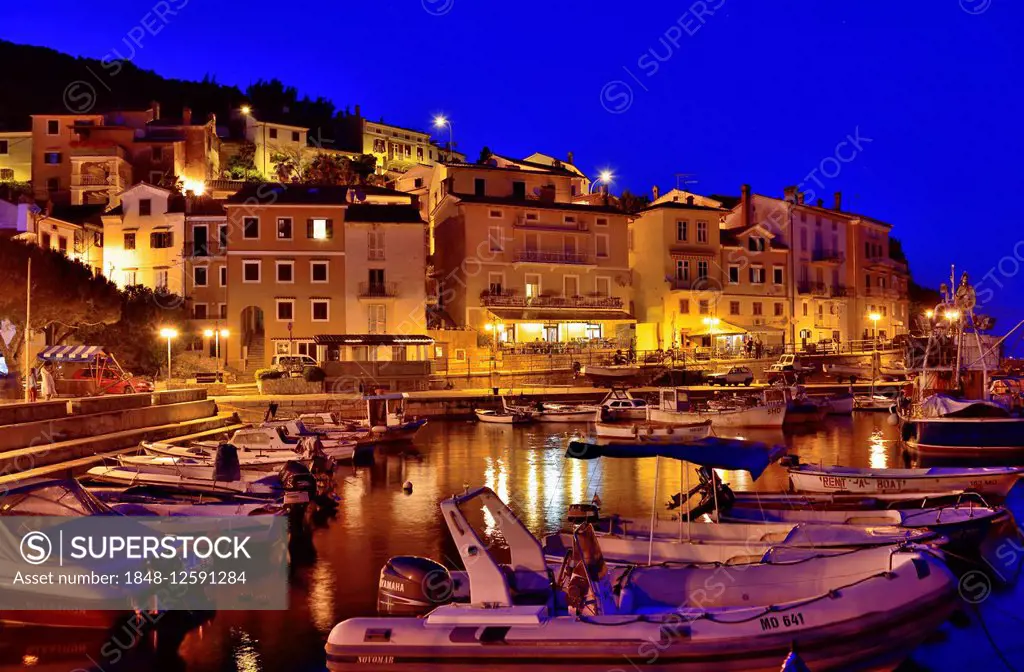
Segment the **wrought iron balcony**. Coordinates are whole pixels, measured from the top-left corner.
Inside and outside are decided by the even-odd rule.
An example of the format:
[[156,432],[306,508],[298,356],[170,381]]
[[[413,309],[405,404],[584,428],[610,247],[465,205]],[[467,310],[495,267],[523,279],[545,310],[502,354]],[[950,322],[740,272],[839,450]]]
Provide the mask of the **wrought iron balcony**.
[[845,259],[845,255],[838,250],[824,249],[819,248],[812,251],[812,262],[833,263],[837,264],[842,263]]
[[563,251],[531,250],[518,250],[515,255],[515,261],[522,263],[540,263],[563,264],[591,264],[590,257],[587,253]]
[[397,282],[360,282],[358,288],[358,296],[362,298],[395,298],[398,294]]
[[623,301],[620,297],[608,296],[575,296],[571,297],[555,296],[536,296],[530,297],[507,291],[496,293],[485,290],[480,295],[481,306],[490,307],[530,307],[619,309],[623,309]]
[[844,297],[848,296],[848,288],[844,285],[832,285],[830,288],[830,295],[833,297]]

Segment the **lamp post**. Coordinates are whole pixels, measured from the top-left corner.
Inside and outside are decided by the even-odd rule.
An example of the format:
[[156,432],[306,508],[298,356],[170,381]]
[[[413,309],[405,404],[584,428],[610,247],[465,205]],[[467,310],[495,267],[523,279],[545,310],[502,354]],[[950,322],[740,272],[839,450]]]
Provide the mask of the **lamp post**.
[[167,339],[167,364],[168,368],[167,375],[167,381],[168,389],[170,389],[171,373],[171,341],[178,336],[177,330],[173,328],[162,328],[159,333],[161,337]]
[[872,324],[873,349],[872,352],[872,368],[871,391],[871,396],[874,397],[874,388],[876,376],[878,352],[877,353],[878,340],[877,323],[881,318],[880,314],[876,312],[871,312],[868,317]]
[[207,339],[214,338],[215,344],[215,356],[217,360],[217,371],[219,374],[221,367],[220,340],[222,337],[226,339],[230,333],[228,329],[208,329],[204,330],[203,334]]
[[597,179],[591,183],[589,193],[593,193],[596,185],[603,183],[607,185],[611,183],[614,178],[614,174],[609,170],[606,169],[599,172]]
[[715,352],[716,348],[715,343],[715,329],[720,322],[719,318],[715,317],[706,317],[701,321],[708,327],[711,340],[711,360],[715,359]]
[[453,130],[451,122],[443,115],[440,114],[434,117],[433,124],[434,128],[439,129],[443,128],[447,126],[449,133],[448,151],[449,153],[449,161],[453,160],[454,145],[453,144]]

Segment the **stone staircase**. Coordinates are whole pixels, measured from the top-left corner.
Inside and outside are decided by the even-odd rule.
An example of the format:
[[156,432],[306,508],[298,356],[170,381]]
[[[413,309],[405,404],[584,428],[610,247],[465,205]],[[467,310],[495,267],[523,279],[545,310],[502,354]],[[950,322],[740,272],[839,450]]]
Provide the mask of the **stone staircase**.
[[265,336],[261,335],[257,335],[252,337],[248,348],[247,363],[244,373],[244,379],[247,381],[253,381],[256,370],[265,367]]

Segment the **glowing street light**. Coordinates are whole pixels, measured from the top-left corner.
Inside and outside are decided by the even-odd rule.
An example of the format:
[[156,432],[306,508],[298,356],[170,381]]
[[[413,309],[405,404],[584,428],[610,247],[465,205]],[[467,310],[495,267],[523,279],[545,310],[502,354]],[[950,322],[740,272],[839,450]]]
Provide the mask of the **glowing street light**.
[[927,319],[931,320],[934,316],[934,310],[929,309],[925,311],[925,315]]
[[248,105],[245,105],[241,106],[240,110],[243,115],[249,115],[251,112],[251,107]]
[[599,184],[609,185],[614,180],[614,175],[612,171],[608,169],[605,169],[600,171],[595,181],[591,183],[590,189],[590,193],[593,193],[595,187]]
[[947,320],[951,322],[960,319],[960,312],[956,310],[950,310],[945,312],[944,316]]
[[448,144],[449,160],[453,160],[453,154],[454,150],[453,145],[453,130],[451,121],[442,114],[439,114],[434,117],[433,124],[434,128],[439,129],[439,130],[447,126],[449,133],[449,140]]
[[168,368],[167,375],[167,379],[168,389],[170,389],[171,371],[171,341],[178,336],[178,331],[173,328],[165,328],[160,329],[159,335],[167,340],[167,364]]
[[218,364],[218,372],[219,372],[221,363],[220,356],[220,339],[228,337],[230,333],[228,329],[225,328],[216,330],[208,328],[204,330],[203,334],[207,339],[211,338],[215,338],[215,351]]

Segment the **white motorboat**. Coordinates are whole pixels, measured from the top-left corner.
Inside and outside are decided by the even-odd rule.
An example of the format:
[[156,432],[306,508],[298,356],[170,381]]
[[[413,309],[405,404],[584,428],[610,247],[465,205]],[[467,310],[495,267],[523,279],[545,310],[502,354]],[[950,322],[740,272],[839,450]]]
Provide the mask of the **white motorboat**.
[[659,392],[660,406],[648,408],[648,419],[653,422],[684,425],[709,420],[715,428],[781,428],[785,419],[787,406],[784,398],[762,398],[754,405],[696,409],[689,400],[688,392],[681,388],[661,388]]
[[648,404],[645,399],[635,397],[627,390],[614,387],[602,401],[597,409],[593,419],[597,422],[642,421],[647,419]]
[[[244,442],[241,446],[234,444],[238,450],[240,467],[247,471],[276,471],[290,461],[298,461],[308,465],[320,450],[315,437],[310,437],[298,443],[296,450],[278,449],[250,448]],[[161,442],[142,442],[140,445],[146,456],[120,456],[119,461],[123,464],[131,463],[140,457],[151,458],[157,457],[169,461],[177,460],[202,464],[211,464],[216,456],[216,449],[205,445],[194,445],[182,446]]]
[[533,418],[531,414],[518,411],[499,411],[483,409],[475,409],[474,413],[478,421],[483,423],[508,425],[521,424],[526,424],[532,422]]
[[592,405],[561,404],[538,402],[534,405],[509,403],[507,399],[503,397],[502,402],[505,411],[530,415],[535,422],[548,423],[585,423],[593,421],[596,407]]
[[[871,661],[874,666],[897,661],[942,623],[954,609],[957,581],[938,557],[924,549],[883,547],[793,562],[768,562],[750,565],[721,582],[722,567],[633,567],[620,571],[606,566],[600,543],[589,524],[578,527],[554,582],[539,542],[492,490],[483,488],[441,502],[442,516],[467,571],[459,578],[468,590],[456,592],[458,581],[440,564],[423,558],[393,557],[380,573],[378,609],[385,617],[349,619],[333,627],[326,645],[328,669],[341,670],[368,664],[390,670],[460,667],[501,670],[568,668],[590,672],[613,670],[638,652],[661,670],[776,670],[795,640],[800,642],[802,655],[811,669],[848,668]],[[462,510],[482,507],[498,525],[509,548],[510,564],[499,564]]]
[[[289,421],[265,424],[259,427],[252,427],[235,430],[228,443],[236,447],[242,454],[249,453],[259,455],[294,455],[300,459],[304,449],[304,441],[317,441],[317,447],[324,455],[337,461],[352,460],[361,448],[356,441],[330,435],[324,436],[306,431],[303,424],[297,421]],[[191,445],[215,451],[222,442],[214,441],[198,441]],[[176,453],[164,451],[161,453],[173,455]],[[160,451],[159,446],[153,450]]]
[[615,439],[627,441],[664,441],[685,443],[700,440],[708,437],[711,432],[711,419],[704,420],[688,424],[673,424],[649,422],[633,423],[595,423],[595,434],[600,438]]
[[843,492],[857,494],[873,494],[887,492],[905,492],[922,493],[952,491],[968,491],[990,496],[1005,497],[1020,476],[1021,469],[1016,467],[941,467],[910,469],[881,469],[834,466],[826,467],[806,464],[789,468],[789,480],[791,489],[796,492]]

